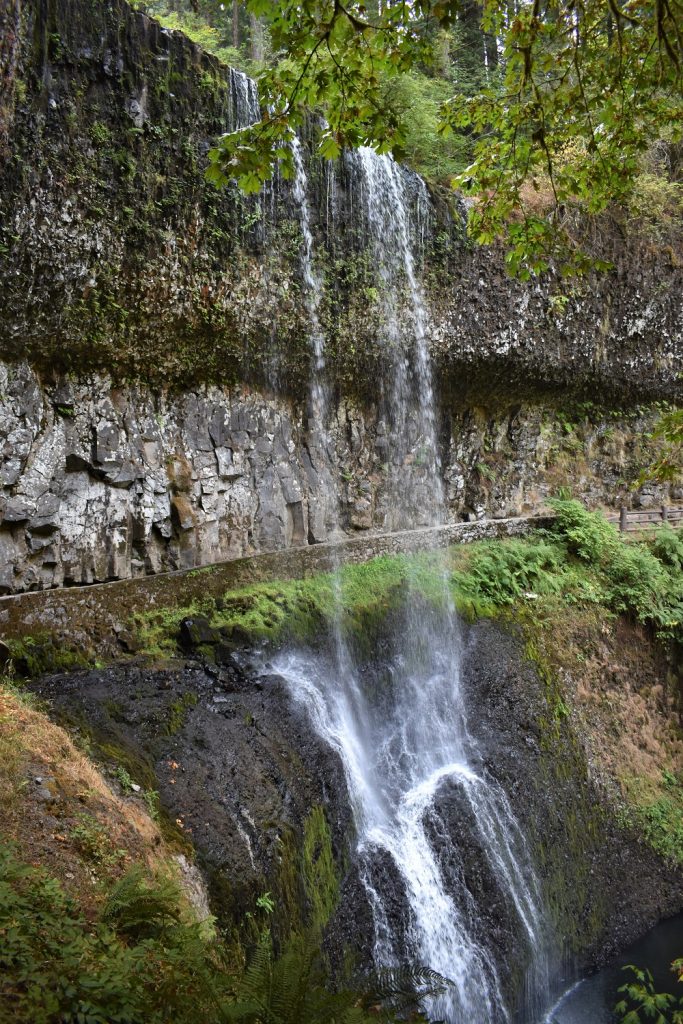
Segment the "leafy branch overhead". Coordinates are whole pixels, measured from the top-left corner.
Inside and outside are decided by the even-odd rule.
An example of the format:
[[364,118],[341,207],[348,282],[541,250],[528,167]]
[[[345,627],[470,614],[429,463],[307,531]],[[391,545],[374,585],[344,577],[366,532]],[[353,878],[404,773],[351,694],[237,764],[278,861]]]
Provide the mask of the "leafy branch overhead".
[[[250,128],[224,136],[211,155],[210,178],[220,185],[235,177],[244,191],[257,191],[279,160],[285,174],[291,173],[290,137],[313,109],[324,118],[317,147],[322,157],[337,158],[343,147],[367,145],[402,158],[406,144],[407,120],[398,100],[400,79],[418,70],[449,78],[442,68],[444,39],[475,18],[479,36],[465,39],[465,47],[480,46],[483,73],[473,87],[458,92],[441,105],[438,128],[442,138],[461,134],[471,141],[471,162],[452,182],[472,198],[469,230],[484,244],[502,235],[509,241],[508,268],[524,276],[544,270],[563,247],[574,248],[571,229],[573,211],[595,214],[628,197],[642,165],[643,154],[654,142],[680,143],[683,123],[683,8],[680,0],[481,0],[430,0],[384,5],[378,0],[249,0],[250,13],[268,27],[276,59],[259,76],[262,120]],[[588,263],[576,254],[567,269],[582,271]],[[449,76],[455,90],[463,80]]]

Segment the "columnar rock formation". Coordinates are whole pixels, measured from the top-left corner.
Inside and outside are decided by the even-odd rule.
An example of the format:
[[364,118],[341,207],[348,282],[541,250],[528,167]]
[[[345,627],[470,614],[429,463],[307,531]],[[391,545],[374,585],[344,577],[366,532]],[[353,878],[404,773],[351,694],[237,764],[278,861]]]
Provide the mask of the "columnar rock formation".
[[[332,421],[322,441],[308,406],[312,355],[300,261],[301,225],[290,187],[276,180],[256,199],[216,190],[202,179],[207,150],[219,133],[243,122],[255,100],[242,77],[117,0],[94,5],[75,0],[34,1],[16,9],[0,107],[5,158],[0,174],[0,440],[0,592],[93,581],[198,564],[238,554],[324,540],[329,534],[336,502],[343,530],[386,528],[391,497],[386,483],[389,418],[388,352],[358,160],[327,165],[310,158],[310,139],[302,138],[317,276],[324,285],[316,310],[325,339],[325,373]],[[555,279],[525,285],[506,279],[500,252],[472,249],[463,237],[461,210],[434,198],[425,206],[421,187],[414,255],[430,311],[427,332],[439,409],[438,432],[449,517],[501,516],[536,510],[551,491],[569,483],[593,504],[634,500],[627,490],[648,455],[644,435],[652,417],[637,407],[678,397],[682,346],[681,268],[670,242],[606,236],[602,248],[616,262],[613,273],[567,285]],[[667,501],[667,490],[648,489],[636,501]],[[419,445],[409,445],[405,460],[420,459]]]

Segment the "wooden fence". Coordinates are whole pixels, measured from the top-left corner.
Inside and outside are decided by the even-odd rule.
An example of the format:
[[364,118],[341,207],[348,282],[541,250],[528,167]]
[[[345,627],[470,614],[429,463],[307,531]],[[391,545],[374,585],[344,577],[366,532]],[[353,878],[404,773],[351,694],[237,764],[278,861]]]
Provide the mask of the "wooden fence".
[[683,507],[670,507],[662,506],[657,508],[637,510],[629,510],[624,507],[620,509],[619,515],[607,516],[609,521],[619,525],[620,532],[633,532],[645,530],[657,525],[666,524],[674,528],[683,526]]

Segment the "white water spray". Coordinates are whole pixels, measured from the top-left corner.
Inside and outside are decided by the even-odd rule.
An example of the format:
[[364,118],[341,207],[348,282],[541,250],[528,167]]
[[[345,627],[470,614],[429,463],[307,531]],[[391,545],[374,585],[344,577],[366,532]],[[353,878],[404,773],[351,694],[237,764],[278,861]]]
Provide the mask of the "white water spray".
[[[465,880],[458,835],[453,835],[439,809],[455,795],[469,843],[486,862],[500,898],[510,909],[520,944],[519,957],[542,966],[543,923],[538,889],[523,838],[504,793],[483,768],[481,754],[468,728],[465,701],[461,685],[458,628],[452,609],[433,610],[419,605],[414,612],[407,611],[392,634],[381,681],[356,663],[343,643],[331,657],[300,651],[279,655],[272,668],[286,681],[293,699],[305,708],[317,733],[337,752],[343,765],[355,819],[360,872],[374,917],[374,956],[378,965],[394,966],[407,961],[429,966],[453,982],[446,994],[428,1000],[428,1013],[453,1024],[500,1024],[510,1019],[493,950],[489,947]],[[406,929],[391,919],[377,869],[380,857],[388,855],[396,868],[410,913]],[[543,1000],[541,969],[532,980],[538,1002]]]
[[[388,360],[388,405],[390,488],[392,499],[387,525],[391,529],[402,529],[420,525],[433,525],[443,520],[443,494],[428,334],[429,311],[416,265],[414,241],[424,242],[425,219],[424,212],[429,204],[423,180],[400,167],[389,155],[379,156],[370,148],[362,147],[352,157],[360,177],[367,233],[379,282],[378,301],[381,313],[381,341]],[[409,187],[415,192],[412,218]]]

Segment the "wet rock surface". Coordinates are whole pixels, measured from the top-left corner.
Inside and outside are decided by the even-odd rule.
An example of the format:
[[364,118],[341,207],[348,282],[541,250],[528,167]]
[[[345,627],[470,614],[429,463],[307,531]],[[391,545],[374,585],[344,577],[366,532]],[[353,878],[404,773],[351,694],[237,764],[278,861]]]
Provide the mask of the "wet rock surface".
[[[361,968],[372,960],[372,919],[354,855],[352,818],[339,759],[317,739],[305,714],[291,703],[283,684],[248,653],[230,643],[230,664],[219,666],[194,660],[158,669],[134,664],[43,679],[36,687],[50,701],[56,715],[92,732],[104,749],[134,751],[134,759],[148,765],[167,813],[194,845],[217,911],[224,921],[238,920],[265,888],[276,894],[281,914],[307,916],[307,902],[301,879],[300,841],[310,808],[322,804],[329,825],[341,899],[328,927],[326,944],[333,963],[342,964],[350,951]],[[548,698],[534,667],[524,659],[522,643],[498,624],[484,621],[463,629],[463,683],[472,712],[469,725],[483,755],[478,770],[488,772],[502,787],[525,836],[537,871],[557,949],[576,972],[599,965],[658,920],[683,906],[683,878],[629,833],[617,827],[608,797],[589,773],[581,742],[568,718],[549,728]],[[523,985],[524,936],[485,856],[462,792],[446,780],[439,789],[427,823],[450,890],[477,923],[483,941],[495,951],[502,984],[513,1004]],[[372,863],[373,882],[381,882],[387,911],[398,935],[404,934],[410,923],[400,880],[391,859],[383,854]],[[454,860],[449,844],[439,845],[438,835],[441,829],[458,838],[459,860]],[[383,678],[377,666],[368,677]]]
[[236,665],[207,670],[197,663],[158,669],[133,666],[47,678],[38,687],[61,720],[93,737],[94,749],[121,759],[132,775],[144,775],[145,786],[156,787],[165,813],[197,851],[197,862],[207,881],[214,911],[225,925],[238,923],[264,891],[271,890],[281,913],[304,914],[305,897],[301,887],[300,849],[306,818],[313,806],[324,801],[340,874],[351,825],[342,776],[333,755],[320,744],[303,716],[290,706],[279,679],[270,676],[256,677]]
[[[463,673],[471,708],[476,709],[469,723],[484,752],[484,768],[504,787],[537,869],[557,941],[577,970],[601,966],[662,918],[683,907],[683,875],[659,857],[637,837],[617,823],[614,804],[589,763],[585,741],[566,709],[558,711],[557,696],[545,690],[533,665],[523,658],[523,644],[485,619],[471,628],[466,639]],[[642,683],[649,686],[658,681],[649,679]]]

